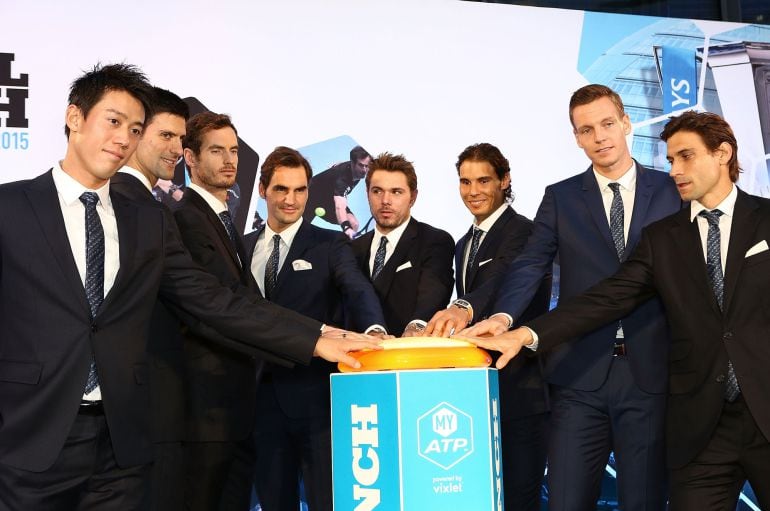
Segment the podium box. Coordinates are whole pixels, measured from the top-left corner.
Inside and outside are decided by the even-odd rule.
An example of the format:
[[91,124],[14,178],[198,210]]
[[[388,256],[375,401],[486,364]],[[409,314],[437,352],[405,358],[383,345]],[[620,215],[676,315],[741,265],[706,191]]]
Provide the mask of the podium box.
[[498,376],[496,369],[466,369],[416,370],[332,374],[331,381],[334,508],[338,511],[358,511],[503,510],[499,412]]

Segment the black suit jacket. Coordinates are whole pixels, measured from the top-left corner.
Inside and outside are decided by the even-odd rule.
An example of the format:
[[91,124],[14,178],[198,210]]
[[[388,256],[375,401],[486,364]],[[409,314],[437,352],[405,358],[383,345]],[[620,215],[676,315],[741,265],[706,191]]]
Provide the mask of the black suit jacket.
[[[374,324],[385,325],[381,308],[371,284],[358,269],[347,238],[341,233],[320,228],[303,221],[296,234],[277,277],[276,285],[271,301],[329,325],[339,325],[343,322],[354,330],[361,331]],[[307,367],[283,368],[270,364],[269,369],[279,405],[288,416],[295,418],[315,417],[328,415],[330,411],[329,386],[329,374],[337,367],[322,360],[315,360]],[[262,229],[246,236],[246,250],[251,257]]]
[[86,295],[69,244],[51,171],[32,180],[0,185],[0,418],[0,463],[32,471],[44,471],[55,462],[78,412],[93,352],[98,367],[105,414],[117,463],[121,466],[147,463],[153,458],[148,369],[149,338],[146,331],[158,295],[234,339],[231,346],[256,355],[268,351],[295,362],[309,363],[318,338],[320,324],[264,302],[257,304],[240,298],[217,284],[216,279],[196,267],[182,245],[170,212],[162,205],[133,201],[113,190],[111,196],[120,242],[120,267],[115,281],[92,322]]
[[561,305],[551,313],[528,324],[540,337],[540,351],[626,314],[657,293],[663,303],[671,330],[671,343],[669,353],[669,393],[667,413],[667,440],[670,466],[680,467],[692,460],[707,444],[721,415],[728,360],[732,360],[747,406],[765,438],[770,438],[770,400],[767,393],[770,386],[770,345],[768,338],[770,327],[770,250],[745,257],[750,248],[763,241],[770,242],[770,200],[749,195],[739,190],[733,217],[725,271],[724,312],[720,310],[710,285],[697,225],[690,221],[690,209],[686,208],[644,229],[639,245],[618,271],[583,294]]
[[[185,415],[185,441],[235,441],[244,439],[250,434],[255,416],[256,378],[257,361],[224,346],[214,344],[189,330],[184,333]],[[233,245],[221,220],[201,195],[187,187],[181,201],[176,204],[173,211],[183,241],[194,261],[216,278],[224,286],[239,294],[248,297],[259,292],[246,263],[248,258],[239,237],[237,246]]]
[[[457,243],[455,253],[455,261],[458,296],[468,301],[474,308],[474,320],[480,320],[495,312],[492,308],[493,300],[500,283],[509,266],[522,250],[532,230],[532,222],[508,207],[493,225],[480,244],[474,263],[467,273],[463,288],[463,263],[466,246],[473,234],[470,230]],[[548,410],[546,388],[541,375],[540,360],[532,357],[518,357],[499,373],[501,397],[501,418],[520,417],[544,412]],[[538,291],[531,301],[523,318],[529,319],[544,313],[548,310],[550,299],[551,277],[549,272],[539,283]]]
[[[453,283],[452,257],[454,242],[448,233],[411,218],[400,239],[393,253],[373,283],[385,315],[388,331],[395,336],[401,335],[409,322],[416,319],[428,322],[433,314],[446,306],[451,296]],[[369,263],[374,232],[372,231],[354,240],[352,246],[360,269],[366,276],[371,277]]]

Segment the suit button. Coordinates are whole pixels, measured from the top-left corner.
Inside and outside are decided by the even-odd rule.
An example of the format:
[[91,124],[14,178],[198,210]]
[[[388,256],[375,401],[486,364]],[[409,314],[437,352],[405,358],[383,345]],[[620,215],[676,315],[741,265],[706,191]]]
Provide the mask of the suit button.
[[723,341],[728,341],[732,340],[733,336],[733,333],[731,332],[727,332],[723,334]]
[[725,380],[725,375],[721,374],[716,377],[716,382],[719,383],[723,383]]
[[92,333],[96,333],[98,330],[98,326],[95,324],[91,324],[91,331]]

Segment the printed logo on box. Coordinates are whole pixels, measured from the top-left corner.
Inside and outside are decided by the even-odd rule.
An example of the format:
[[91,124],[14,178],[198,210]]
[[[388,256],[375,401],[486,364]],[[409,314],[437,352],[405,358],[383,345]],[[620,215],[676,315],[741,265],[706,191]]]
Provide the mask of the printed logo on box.
[[471,416],[452,405],[442,401],[417,419],[418,454],[427,460],[444,469],[448,469],[454,466],[473,452],[473,420]]

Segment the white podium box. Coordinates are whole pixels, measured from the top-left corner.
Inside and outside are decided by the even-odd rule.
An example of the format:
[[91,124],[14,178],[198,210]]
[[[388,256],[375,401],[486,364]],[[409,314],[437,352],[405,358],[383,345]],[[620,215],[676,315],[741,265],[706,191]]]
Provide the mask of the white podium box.
[[334,507],[335,511],[360,511],[503,510],[499,412],[498,375],[494,368],[371,372],[335,374],[331,376]]

